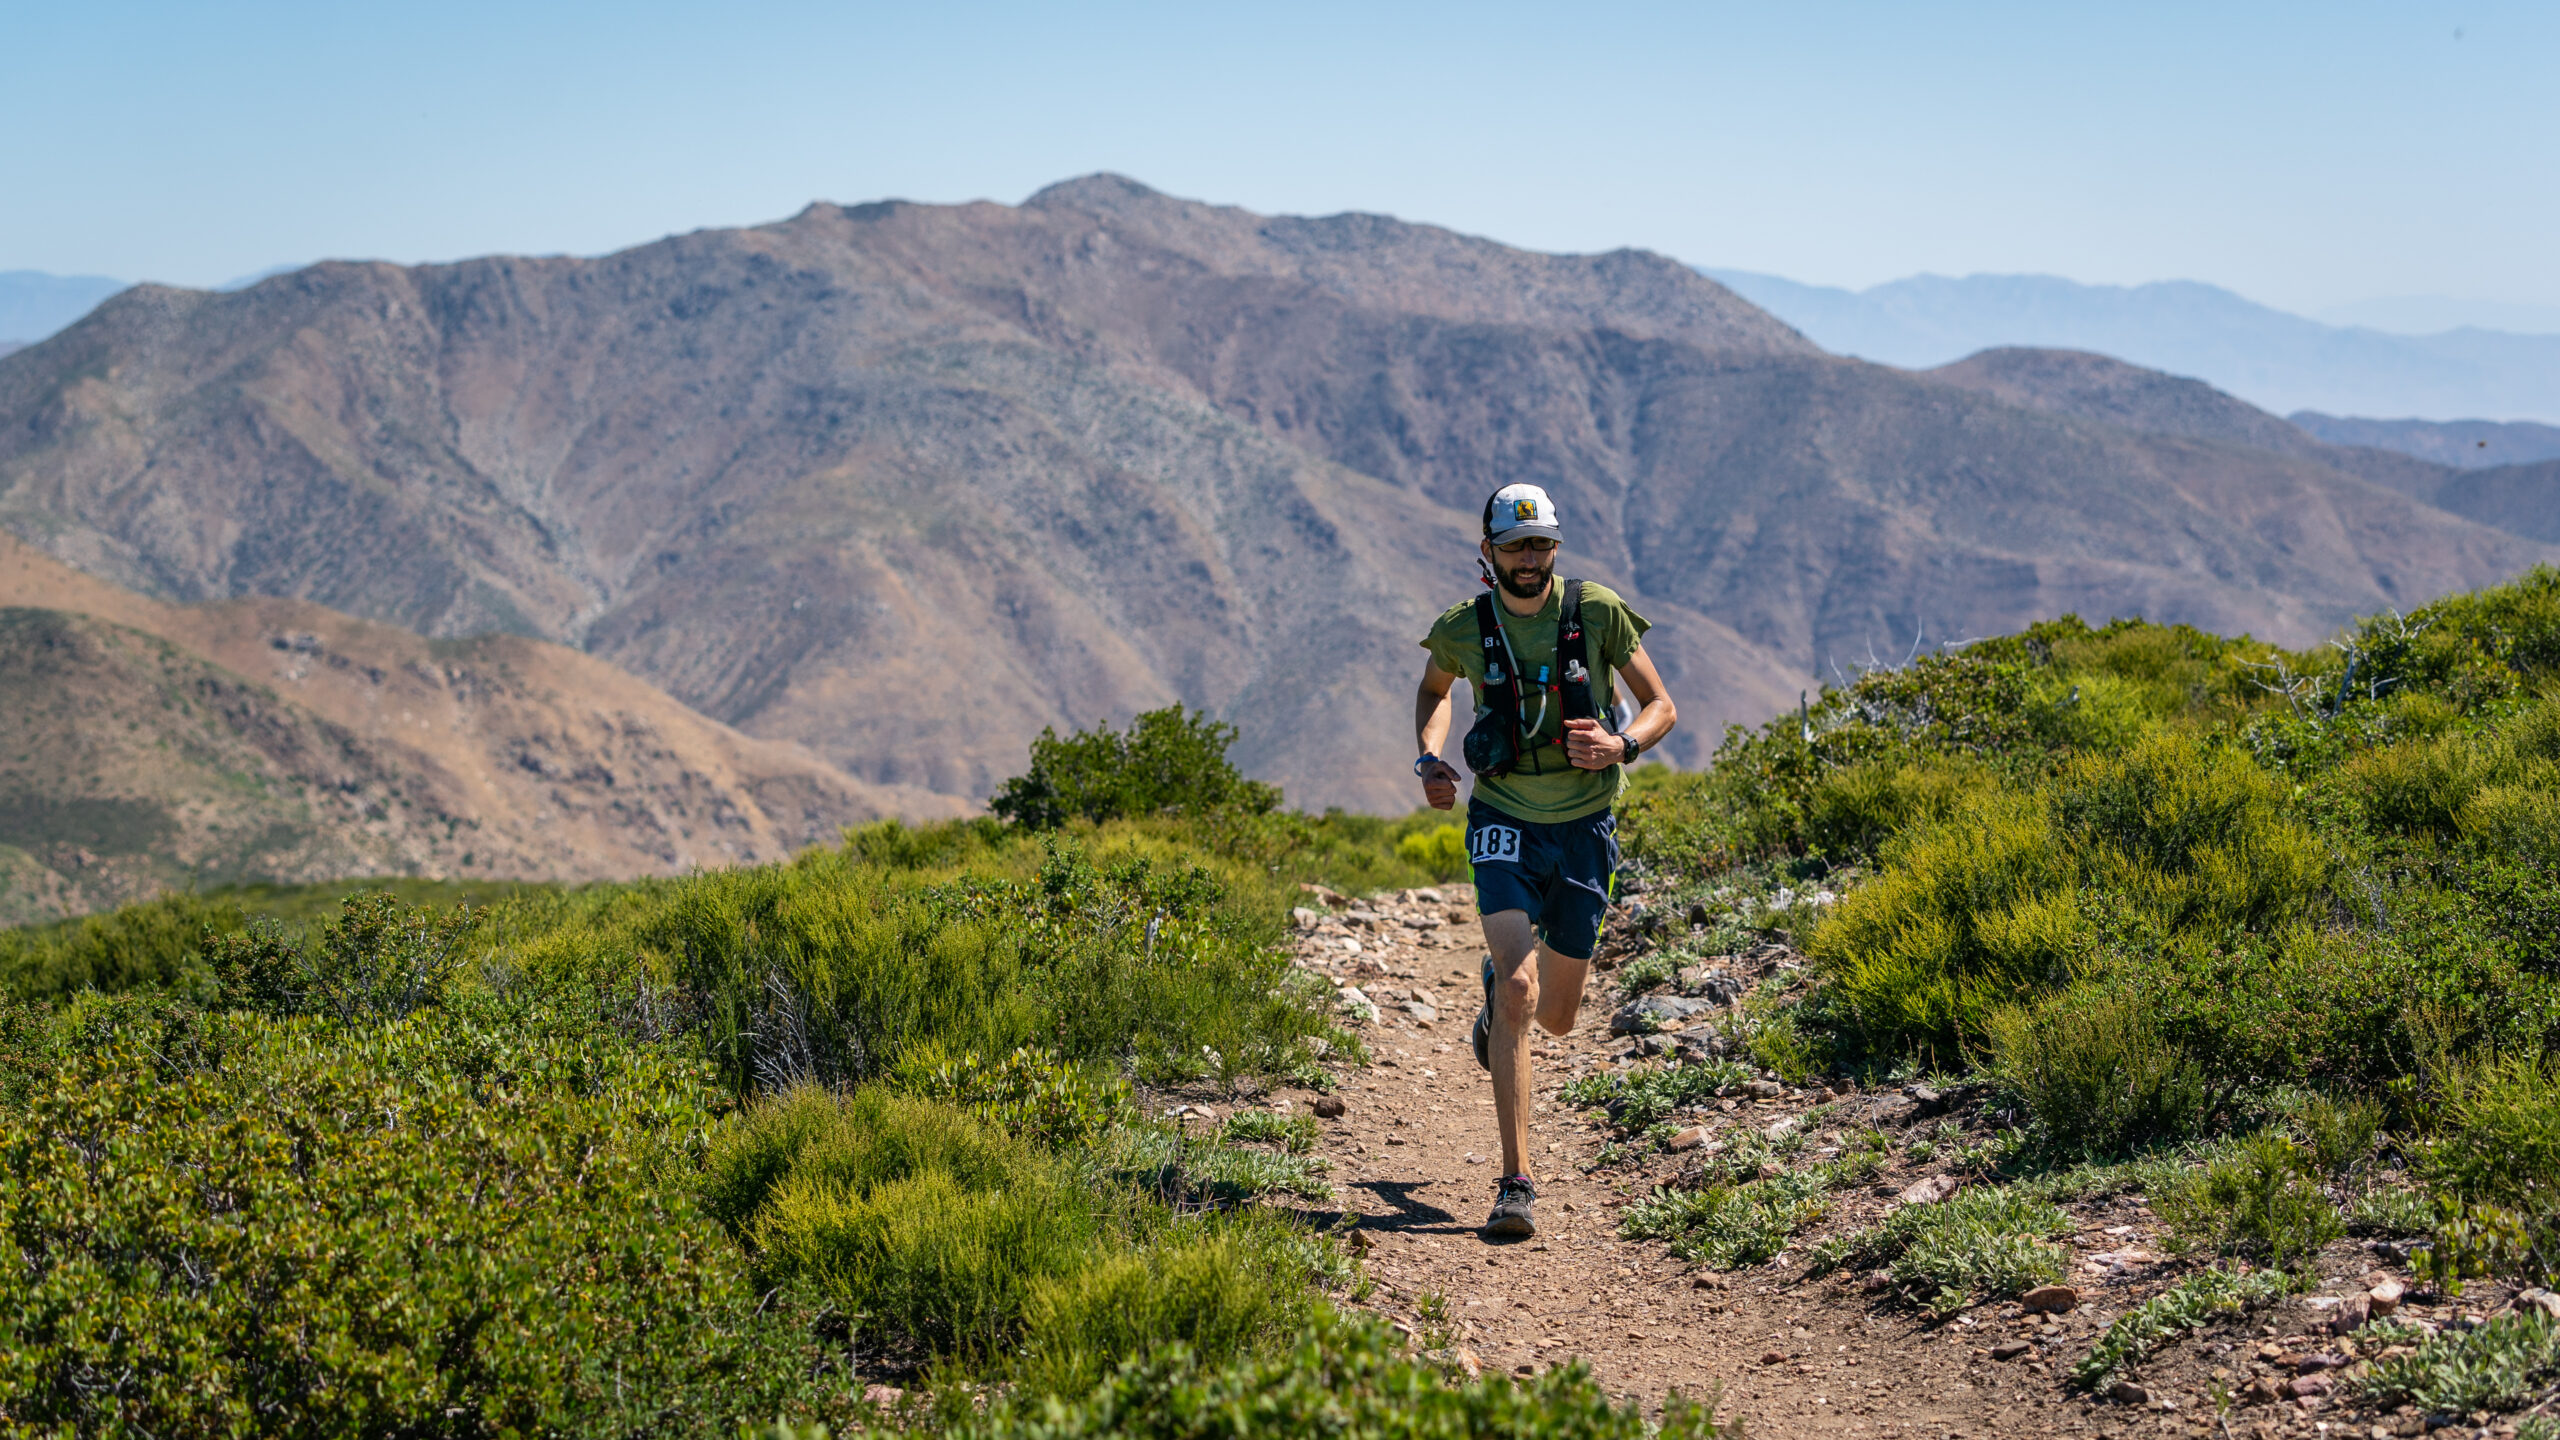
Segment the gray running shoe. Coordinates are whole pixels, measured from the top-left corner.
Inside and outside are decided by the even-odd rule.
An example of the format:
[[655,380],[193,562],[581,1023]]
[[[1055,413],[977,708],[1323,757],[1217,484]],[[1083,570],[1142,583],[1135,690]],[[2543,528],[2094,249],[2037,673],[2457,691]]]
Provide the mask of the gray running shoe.
[[1483,962],[1481,978],[1484,994],[1484,1004],[1475,1020],[1471,1034],[1471,1044],[1474,1056],[1481,1069],[1490,1070],[1489,1054],[1491,1034],[1494,973],[1491,957],[1487,955]]
[[1486,1236],[1505,1237],[1531,1237],[1537,1232],[1532,1208],[1537,1197],[1533,1181],[1527,1174],[1504,1177],[1498,1182],[1496,1203],[1484,1228]]

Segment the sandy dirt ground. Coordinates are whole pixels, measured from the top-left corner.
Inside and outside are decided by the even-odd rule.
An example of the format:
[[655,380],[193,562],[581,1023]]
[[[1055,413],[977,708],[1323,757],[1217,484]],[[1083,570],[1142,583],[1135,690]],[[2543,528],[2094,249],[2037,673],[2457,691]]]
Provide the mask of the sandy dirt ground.
[[[1555,1099],[1571,1076],[1643,1063],[1638,1041],[1609,1034],[1617,996],[1606,968],[1594,972],[1575,1033],[1539,1043],[1531,1149],[1540,1195],[1536,1238],[1498,1244],[1480,1236],[1500,1162],[1489,1084],[1468,1050],[1482,940],[1465,888],[1358,899],[1314,893],[1300,919],[1299,962],[1349,990],[1373,1063],[1344,1075],[1341,1114],[1322,1125],[1342,1210],[1360,1216],[1354,1237],[1375,1287],[1365,1303],[1424,1337],[1440,1305],[1466,1363],[1521,1374],[1578,1361],[1612,1393],[1656,1407],[1669,1392],[1718,1400],[1754,1436],[2293,1436],[2512,1433],[2512,1423],[2355,1409],[2301,1377],[2356,1359],[2357,1341],[2327,1333],[2335,1305],[2389,1275],[2417,1290],[2390,1250],[2344,1240],[2321,1257],[2322,1290],[2186,1334],[2129,1373],[2146,1394],[2114,1400],[2072,1390],[2068,1372],[2113,1319],[2194,1268],[2166,1254],[2157,1223],[2137,1195],[2072,1207],[2075,1306],[2063,1315],[2027,1314],[2015,1300],[1983,1305],[1943,1324],[1865,1292],[1856,1276],[1806,1277],[1802,1243],[1876,1220],[1933,1167],[1896,1162],[1874,1185],[1842,1195],[1790,1253],[1756,1268],[1718,1275],[1672,1257],[1663,1243],[1618,1238],[1621,1208],[1674,1176],[1680,1157],[1666,1154],[1594,1169],[1608,1132]],[[1825,1103],[1893,1133],[1917,1123],[1922,1106],[1901,1091],[1846,1094],[1762,1085],[1781,1094],[1720,1098],[1699,1118],[1711,1131],[1767,1124]],[[2475,1285],[2459,1305],[2404,1303],[2402,1316],[2448,1324],[2497,1309],[2504,1295]],[[1306,1114],[1322,1096],[1296,1090],[1260,1102]],[[1625,955],[1627,927],[1614,916],[1602,963]]]

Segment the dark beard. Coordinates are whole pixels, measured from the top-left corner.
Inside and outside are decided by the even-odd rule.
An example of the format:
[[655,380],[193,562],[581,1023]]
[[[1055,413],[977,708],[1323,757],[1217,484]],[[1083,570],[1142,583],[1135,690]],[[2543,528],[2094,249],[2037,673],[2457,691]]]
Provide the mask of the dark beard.
[[1535,600],[1542,597],[1552,578],[1552,566],[1531,568],[1524,567],[1516,571],[1497,569],[1500,585],[1507,593],[1524,600]]

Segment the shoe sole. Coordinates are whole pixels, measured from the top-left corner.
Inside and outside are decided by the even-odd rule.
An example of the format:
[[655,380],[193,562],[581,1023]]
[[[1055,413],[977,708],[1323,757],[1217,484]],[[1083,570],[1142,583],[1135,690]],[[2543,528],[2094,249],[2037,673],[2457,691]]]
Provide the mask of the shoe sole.
[[1534,1236],[1536,1232],[1535,1220],[1528,1216],[1507,1216],[1490,1219],[1482,1232],[1489,1236],[1524,1238]]

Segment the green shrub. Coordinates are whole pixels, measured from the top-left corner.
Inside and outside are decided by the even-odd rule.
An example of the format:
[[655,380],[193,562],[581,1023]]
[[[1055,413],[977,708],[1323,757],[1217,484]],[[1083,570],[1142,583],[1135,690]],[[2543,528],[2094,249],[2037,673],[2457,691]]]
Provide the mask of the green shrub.
[[446,1433],[730,1434],[746,1418],[828,1403],[813,1385],[803,1318],[787,1305],[764,1310],[729,1237],[685,1193],[682,1154],[719,1097],[700,1066],[542,1012],[493,1028],[489,1016],[425,1012],[356,1030],[240,1014],[204,1017],[147,1004],[84,1002],[9,1031],[21,1058],[41,1073],[0,1122],[0,1414],[46,1432],[319,1436]]
[[422,908],[470,906],[477,914],[494,902],[560,893],[554,887],[514,881],[434,881],[405,877],[380,877],[306,885],[251,884],[160,897],[100,914],[0,932],[0,993],[31,999],[63,999],[86,989],[110,993],[139,989],[164,990],[203,1002],[214,994],[202,957],[209,935],[232,935],[261,917],[279,925],[290,939],[301,943],[339,914],[346,899],[357,894],[377,894]]
[[1143,829],[1109,834],[1102,864],[1083,841],[1054,836],[1022,841],[955,872],[893,870],[846,852],[810,851],[786,865],[717,872],[630,888],[611,907],[567,918],[516,947],[521,963],[538,974],[585,974],[601,968],[658,975],[698,1007],[709,1050],[737,1089],[779,1091],[802,1079],[854,1084],[895,1074],[908,1057],[1002,1056],[1032,1045],[1067,1065],[1125,1067],[1144,1083],[1291,1071],[1310,1059],[1309,1042],[1330,1032],[1318,1002],[1288,982],[1293,969],[1276,945],[1278,913],[1247,909],[1207,867],[1174,862],[1184,849]]
[[863,1315],[878,1334],[939,1353],[993,1354],[1013,1338],[1036,1282],[1072,1273],[1083,1265],[1100,1232],[1093,1205],[1060,1162],[947,1104],[866,1087],[846,1098],[808,1086],[731,1119],[715,1137],[704,1180],[707,1209],[744,1233],[768,1282],[806,1284],[844,1312]]
[[2273,777],[2239,751],[2204,748],[2176,732],[2159,731],[2120,753],[2075,758],[2054,783],[2055,814],[2087,885],[2125,896],[2135,910],[2163,930],[2190,927],[2260,929],[2305,912],[2326,883],[2330,861],[2317,837],[2285,813],[2286,798]]
[[1956,1065],[1992,1010],[2032,997],[2061,982],[2082,924],[2074,881],[2044,807],[2033,798],[2003,791],[1977,796],[1944,821],[1898,837],[1885,851],[1883,872],[1844,897],[1812,939],[1828,1015],[1869,1049],[1916,1053],[1925,1065]]
[[[1462,1436],[1480,1440],[1653,1440],[1657,1432],[1634,1400],[1618,1406],[1579,1364],[1553,1367],[1531,1380],[1494,1376],[1481,1384],[1449,1384],[1437,1369],[1407,1353],[1399,1338],[1379,1320],[1332,1319],[1313,1327],[1292,1346],[1217,1364],[1174,1345],[1125,1363],[1091,1391],[1069,1401],[1035,1393],[1001,1398],[983,1414],[973,1414],[961,1399],[947,1421],[956,1440],[1214,1440],[1218,1437],[1316,1435],[1404,1440]],[[1705,1409],[1684,1402],[1676,1394],[1662,1406],[1660,1440],[1706,1440],[1727,1433]]]
[[2294,1118],[2308,1151],[2316,1173],[2342,1182],[2370,1156],[2383,1123],[2384,1109],[2378,1101],[2357,1097],[2338,1099],[2322,1096],[2311,1099]]
[[1232,1207],[1272,1194],[1293,1194],[1317,1199],[1331,1195],[1330,1187],[1322,1178],[1330,1163],[1319,1155],[1242,1148],[1217,1139],[1194,1137],[1168,1125],[1142,1124],[1117,1128],[1088,1161],[1095,1170],[1174,1205]]
[[1719,1270],[1766,1262],[1783,1252],[1792,1236],[1827,1212],[1826,1194],[1870,1179],[1882,1169],[1883,1136],[1870,1131],[1838,1158],[1757,1179],[1774,1156],[1801,1148],[1801,1144],[1772,1146],[1745,1131],[1727,1152],[1707,1163],[1707,1173],[1722,1177],[1690,1191],[1661,1188],[1627,1208],[1619,1232],[1628,1238],[1669,1240],[1673,1255]]
[[2469,838],[2549,863],[2558,857],[2551,823],[2560,806],[2560,702],[2545,698],[2482,728],[2464,728],[2369,750],[2348,763],[2343,774],[2372,825],[2388,833],[2446,841]]
[[992,1063],[973,1051],[954,1057],[929,1042],[902,1055],[891,1084],[905,1092],[951,1103],[1014,1134],[1033,1137],[1053,1147],[1086,1147],[1098,1141],[1111,1127],[1134,1117],[1130,1085],[1118,1076],[1071,1067],[1044,1050],[1025,1046]]
[[2319,1186],[2310,1155],[2281,1134],[2260,1131],[2228,1154],[2150,1194],[2154,1209],[2179,1238],[2223,1253],[2255,1255],[2280,1268],[2305,1260],[2345,1232],[2341,1215]]
[[1940,819],[1953,811],[1967,792],[1989,779],[1982,768],[1961,758],[1934,756],[1915,761],[1881,757],[1831,771],[1811,785],[1805,807],[1804,836],[1810,850],[1837,861],[1872,857],[1888,839],[1915,824]]
[[2439,1072],[2435,1136],[2417,1148],[2414,1169],[2436,1195],[2437,1219],[2429,1269],[2449,1284],[2471,1275],[2511,1276],[2541,1285],[2560,1278],[2560,1077],[2547,1057],[2535,1055],[2449,1063]]
[[2451,1066],[2440,1078],[2433,1139],[2418,1149],[2417,1169],[2432,1187],[2462,1201],[2480,1201],[2544,1214],[2560,1212],[2560,1067],[2536,1054]]
[[1428,873],[1437,881],[1457,881],[1470,879],[1472,872],[1467,853],[1463,828],[1453,824],[1445,824],[1403,836],[1397,843],[1395,851],[1398,858]]
[[2032,1116],[2054,1144],[2071,1153],[2121,1153],[2161,1139],[2183,1139],[2201,1133],[2213,1115],[2215,1098],[2199,1066],[2167,1038],[2153,1009],[2131,994],[2081,986],[2033,1006],[1995,1011],[1986,1024],[1996,1077],[2025,1101]]
[[1225,1233],[1170,1236],[1142,1250],[1113,1256],[1072,1274],[1039,1283],[1029,1301],[1021,1359],[1013,1374],[1038,1393],[1082,1395],[1129,1357],[1149,1355],[1177,1342],[1206,1363],[1224,1363],[1265,1344],[1284,1343],[1311,1319],[1315,1300],[1296,1257],[1276,1242],[1279,1226],[1229,1226]]
[[1101,726],[1061,738],[1049,727],[1031,744],[1030,770],[1003,783],[988,804],[993,814],[1013,824],[1036,830],[1053,829],[1077,819],[1094,822],[1168,812],[1237,810],[1256,815],[1276,809],[1281,795],[1275,787],[1244,778],[1225,757],[1237,731],[1201,713],[1186,713],[1180,704],[1137,716],[1126,733]]
[[0,932],[0,992],[32,999],[64,998],[88,988],[107,992],[166,987],[197,996],[209,988],[200,954],[208,931],[229,932],[247,923],[238,904],[190,895],[170,895],[110,912],[46,926]]
[[476,921],[461,909],[441,917],[381,892],[348,895],[340,911],[308,946],[275,920],[252,920],[244,934],[207,935],[204,963],[213,976],[221,1005],[275,1015],[318,1014],[349,1024],[360,1019],[394,1019],[442,1002],[445,988],[464,962],[462,945]]
[[2003,791],[1972,797],[1944,821],[1904,833],[1883,850],[1883,873],[1846,897],[1812,939],[1824,989],[1820,1010],[1869,1049],[1951,1066],[1982,1038],[1994,1010],[2033,1001],[2070,980],[2080,959],[2125,928],[2162,937],[2274,926],[2306,911],[2322,892],[2331,863],[2312,832],[2283,813],[2285,798],[2265,772],[2237,752],[2204,749],[2182,735],[2161,731],[2123,753],[2077,757],[2040,795]]

